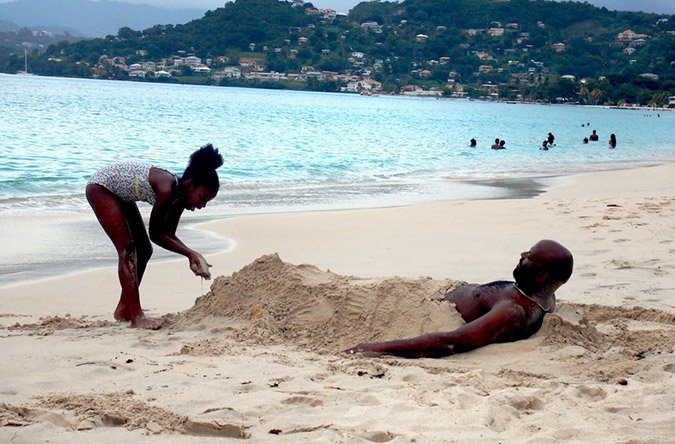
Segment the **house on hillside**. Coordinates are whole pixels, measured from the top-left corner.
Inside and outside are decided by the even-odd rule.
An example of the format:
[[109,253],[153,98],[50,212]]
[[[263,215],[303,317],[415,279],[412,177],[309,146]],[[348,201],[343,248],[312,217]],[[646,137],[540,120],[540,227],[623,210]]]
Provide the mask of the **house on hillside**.
[[372,21],[368,21],[370,22],[365,22],[360,25],[362,29],[368,31],[376,33],[381,33],[382,31],[382,26],[377,23],[378,22]]
[[619,33],[617,36],[617,40],[620,42],[627,43],[631,42],[636,39],[642,38],[642,39],[650,37],[648,35],[644,34],[639,34],[629,29]]
[[248,73],[244,75],[246,79],[253,80],[259,80],[265,82],[276,82],[286,80],[288,79],[287,74],[273,71],[271,72],[254,72]]
[[199,67],[197,66],[202,65],[202,61],[199,57],[192,55],[188,56],[184,58],[184,63],[194,68]]
[[130,70],[128,74],[130,78],[145,78],[146,76],[146,72],[139,69],[137,70]]
[[238,60],[239,65],[247,71],[264,71],[264,66],[261,59],[255,58],[251,58],[243,57]]
[[659,76],[657,74],[651,73],[643,73],[639,75],[640,77],[645,78],[651,80],[657,81],[659,80]]
[[378,92],[382,90],[382,85],[380,82],[370,79],[364,79],[362,80],[349,82],[346,86],[341,88],[341,92]]
[[241,71],[238,67],[230,66],[223,69],[224,70],[216,71],[212,76],[217,79],[228,78],[235,79],[239,79],[241,76]]
[[304,79],[307,80],[315,80],[321,82],[325,81],[326,77],[323,73],[315,70],[311,71],[308,71],[303,73],[304,75]]
[[494,60],[496,59],[489,54],[485,52],[481,51],[479,52],[477,52],[476,55],[481,61],[487,61]]
[[491,98],[496,99],[498,96],[498,92],[499,86],[494,84],[489,83],[487,84],[482,84],[480,88],[482,90],[486,92]]

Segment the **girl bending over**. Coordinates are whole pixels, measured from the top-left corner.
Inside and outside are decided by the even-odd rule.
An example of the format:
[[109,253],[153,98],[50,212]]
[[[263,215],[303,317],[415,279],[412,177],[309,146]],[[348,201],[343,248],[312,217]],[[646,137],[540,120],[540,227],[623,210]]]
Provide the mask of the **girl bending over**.
[[[165,170],[149,164],[130,162],[117,163],[100,169],[89,179],[86,189],[86,197],[102,227],[113,243],[118,253],[118,271],[121,288],[121,296],[114,313],[115,320],[131,321],[131,328],[160,329],[162,324],[145,317],[140,304],[139,287],[152,251],[151,241],[164,248],[187,257],[192,271],[196,275],[210,280],[209,265],[202,255],[186,246],[176,235],[176,229],[184,210],[202,209],[216,196],[219,188],[219,181],[216,169],[223,164],[222,156],[209,144],[192,153],[188,165],[181,178]],[[148,233],[136,204],[137,200],[152,204]]]

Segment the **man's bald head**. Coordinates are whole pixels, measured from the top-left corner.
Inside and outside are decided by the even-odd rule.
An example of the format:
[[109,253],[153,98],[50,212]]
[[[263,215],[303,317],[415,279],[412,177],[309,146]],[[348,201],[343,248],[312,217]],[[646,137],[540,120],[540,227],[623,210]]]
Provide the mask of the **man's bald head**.
[[573,268],[573,258],[571,252],[559,243],[552,240],[541,240],[534,245],[530,250],[521,254],[521,258],[518,265],[514,271],[514,277],[519,285],[530,290],[535,291],[548,286],[559,286],[566,282],[570,278]]

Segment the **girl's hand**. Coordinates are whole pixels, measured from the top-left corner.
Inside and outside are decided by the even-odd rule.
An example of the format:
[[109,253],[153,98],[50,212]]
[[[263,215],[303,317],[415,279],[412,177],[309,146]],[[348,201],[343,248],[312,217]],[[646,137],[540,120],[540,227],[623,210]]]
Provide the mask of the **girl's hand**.
[[212,265],[208,263],[202,255],[197,253],[190,257],[190,268],[196,276],[199,276],[205,279],[210,280],[211,276],[209,269]]

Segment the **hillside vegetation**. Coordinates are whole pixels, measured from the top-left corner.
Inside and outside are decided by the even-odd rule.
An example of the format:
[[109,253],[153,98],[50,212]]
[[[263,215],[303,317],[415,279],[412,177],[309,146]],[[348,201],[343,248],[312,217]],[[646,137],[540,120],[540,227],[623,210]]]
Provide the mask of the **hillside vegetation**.
[[[36,74],[212,84],[339,91],[480,97],[507,100],[535,100],[599,104],[620,104],[664,105],[675,92],[675,16],[611,11],[584,3],[531,0],[407,0],[403,2],[363,2],[346,15],[316,8],[310,3],[269,0],[237,0],[183,25],[158,25],[141,31],[123,27],[115,36],[50,46],[44,53],[30,53],[30,68]],[[0,71],[11,73],[23,69],[23,52],[0,48]]]

